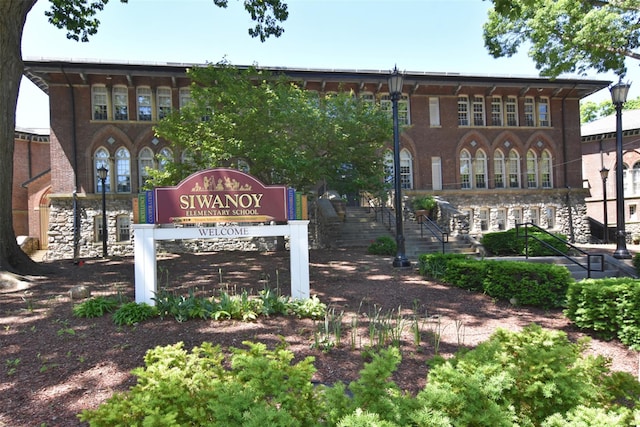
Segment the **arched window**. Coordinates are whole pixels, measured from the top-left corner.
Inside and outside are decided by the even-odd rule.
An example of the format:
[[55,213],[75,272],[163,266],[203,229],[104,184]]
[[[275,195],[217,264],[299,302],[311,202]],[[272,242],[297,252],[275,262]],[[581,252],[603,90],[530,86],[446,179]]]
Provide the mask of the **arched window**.
[[509,153],[508,163],[507,165],[509,184],[509,188],[520,188],[520,156],[518,152],[512,149]]
[[386,151],[384,155],[384,175],[385,183],[392,184],[394,180],[394,164],[393,153],[390,151]]
[[629,169],[628,165],[624,163],[623,164],[623,190],[624,194],[628,195],[631,194],[631,190],[632,180],[630,174],[632,173]]
[[400,173],[401,185],[402,189],[413,189],[413,181],[412,164],[413,162],[411,153],[405,149],[400,150]]
[[168,162],[172,162],[174,158],[171,149],[165,147],[165,148],[161,149],[159,154],[158,157],[158,169],[161,171],[165,171],[167,166]]
[[477,151],[476,156],[474,160],[473,170],[474,174],[474,182],[475,188],[487,188],[487,157],[484,151],[480,149]]
[[155,169],[154,155],[151,149],[145,146],[140,152],[138,159],[138,163],[139,185],[142,189],[149,178],[149,169]]
[[632,186],[631,191],[631,195],[636,195],[640,194],[640,161],[634,163],[633,168],[631,172],[632,176],[631,177]]
[[122,147],[116,151],[115,159],[116,179],[116,188],[118,193],[126,193],[131,192],[131,180],[130,153],[126,148]]
[[462,149],[460,156],[460,180],[462,189],[471,189],[472,164],[472,159],[470,153],[466,149]]
[[527,188],[538,188],[538,159],[536,154],[532,149],[527,152],[526,162],[527,172]]
[[553,165],[551,153],[547,150],[544,150],[541,157],[541,182],[542,188],[553,188]]
[[104,167],[108,169],[107,177],[105,181],[105,192],[111,192],[111,174],[109,162],[109,153],[106,149],[101,147],[95,152],[94,159],[94,166],[95,188],[95,193],[102,193],[102,181],[98,177],[98,169]]
[[494,153],[494,188],[505,188],[505,158],[504,153],[500,150],[496,150]]

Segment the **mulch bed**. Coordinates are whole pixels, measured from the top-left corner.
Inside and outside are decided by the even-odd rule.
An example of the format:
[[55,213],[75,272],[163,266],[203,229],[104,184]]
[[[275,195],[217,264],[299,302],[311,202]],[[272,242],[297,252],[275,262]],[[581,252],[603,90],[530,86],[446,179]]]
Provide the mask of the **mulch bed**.
[[[386,316],[400,312],[407,320],[418,312],[422,318],[421,343],[416,343],[407,323],[400,344],[403,360],[393,379],[403,389],[415,394],[424,387],[428,370],[427,361],[437,353],[446,357],[463,347],[472,347],[485,340],[498,328],[517,330],[531,323],[566,332],[572,340],[584,336],[559,310],[544,310],[518,306],[421,278],[413,268],[400,269],[392,267],[391,259],[363,253],[363,249],[348,250],[311,250],[310,255],[311,292],[338,314],[343,313],[344,332],[340,345],[325,349],[315,348],[317,322],[291,317],[263,317],[254,322],[195,320],[179,323],[173,319],[153,319],[132,327],[117,327],[110,316],[92,319],[73,317],[69,290],[78,285],[88,286],[94,296],[119,294],[134,300],[133,258],[85,260],[80,266],[67,260],[46,263],[53,273],[44,277],[31,277],[28,289],[0,289],[0,393],[3,397],[0,412],[0,427],[45,426],[78,426],[76,414],[87,408],[95,408],[117,391],[124,391],[136,383],[129,371],[143,364],[143,356],[149,348],[183,341],[188,349],[207,341],[226,347],[241,347],[244,340],[266,342],[271,349],[284,340],[299,360],[307,356],[315,357],[316,374],[313,380],[325,383],[355,380],[364,363],[363,352],[370,344],[367,322],[378,313]],[[158,262],[159,284],[186,295],[189,289],[208,295],[224,290],[233,293],[246,289],[254,294],[265,287],[280,288],[284,294],[289,292],[289,253],[226,252],[203,254],[164,255]],[[593,338],[590,351],[611,358],[613,369],[638,374],[638,355],[616,341],[607,342]],[[348,329],[356,320],[359,327],[357,337],[353,339]]]

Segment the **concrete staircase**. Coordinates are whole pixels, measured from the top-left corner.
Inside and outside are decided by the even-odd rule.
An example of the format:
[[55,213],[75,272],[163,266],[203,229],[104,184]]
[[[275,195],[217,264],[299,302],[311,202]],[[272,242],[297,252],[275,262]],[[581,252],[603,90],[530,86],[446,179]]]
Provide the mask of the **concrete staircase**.
[[[387,218],[384,222],[376,221],[373,211],[363,207],[347,207],[346,211],[342,220],[335,220],[325,227],[325,240],[329,247],[340,248],[361,248],[365,250],[377,238],[381,236],[387,236],[395,238],[395,218]],[[417,262],[418,256],[427,253],[439,253],[443,251],[443,244],[432,236],[425,235],[421,236],[420,224],[414,220],[404,220],[403,225],[403,233],[405,237],[405,253],[410,262]],[[591,278],[628,276],[635,277],[635,269],[628,260],[619,260],[604,252],[604,268],[600,268],[600,257],[591,257]],[[565,266],[577,281],[588,277],[587,271],[579,265],[563,257],[523,257],[485,257],[485,259],[526,261],[533,262],[552,263]],[[450,236],[448,241],[444,246],[444,253],[464,253],[474,256],[479,256],[475,246],[467,240]],[[581,265],[586,266],[587,262],[586,256],[574,257]]]
[[[373,211],[363,207],[347,207],[343,221],[334,223],[327,227],[327,232],[331,235],[326,239],[329,247],[353,248],[358,247],[366,248],[377,238],[381,236],[388,236],[395,239],[395,219],[391,219],[391,225],[388,219],[384,222],[376,221]],[[408,220],[403,222],[403,233],[405,237],[405,253],[410,261],[417,261],[418,256],[425,253],[442,252],[442,244],[435,237],[421,236],[420,226],[416,221]],[[465,241],[450,237],[449,242],[445,244],[445,252],[450,252],[476,254],[471,244]]]

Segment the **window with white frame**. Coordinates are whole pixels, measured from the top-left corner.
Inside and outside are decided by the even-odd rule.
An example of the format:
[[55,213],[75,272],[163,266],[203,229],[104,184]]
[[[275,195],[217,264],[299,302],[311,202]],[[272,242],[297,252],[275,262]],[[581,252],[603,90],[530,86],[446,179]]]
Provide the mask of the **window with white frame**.
[[369,106],[374,106],[375,104],[375,96],[373,93],[367,92],[361,92],[358,97],[360,101]]
[[460,95],[458,98],[458,126],[469,126],[470,122],[469,121],[469,100],[468,96],[464,95]]
[[191,91],[191,89],[187,87],[184,87],[179,89],[179,108],[182,108],[192,102]]
[[632,170],[629,170],[628,165],[623,163],[623,194],[628,195],[632,194]]
[[113,99],[113,103],[114,115],[113,113],[114,120],[128,120],[128,88],[125,86],[114,86],[112,92]]
[[158,157],[158,169],[161,171],[165,171],[168,163],[173,161],[173,153],[170,149],[165,147],[160,150]]
[[509,156],[507,165],[509,185],[509,188],[520,188],[520,157],[517,151],[513,150],[509,151]]
[[108,170],[107,176],[104,183],[104,188],[106,193],[111,192],[111,187],[110,182],[111,178],[111,174],[109,162],[109,152],[104,148],[102,147],[95,151],[94,158],[94,165],[95,187],[95,193],[102,193],[102,181],[99,179],[98,170],[103,167]]
[[97,242],[102,242],[104,237],[103,234],[102,219],[102,215],[97,215],[93,217],[93,220],[94,242],[99,243]]
[[510,211],[511,217],[513,221],[513,225],[515,228],[515,226],[523,223],[523,217],[522,208],[511,208]]
[[473,170],[474,176],[474,184],[475,188],[487,188],[487,157],[484,151],[480,149],[476,152],[476,156],[474,160]]
[[636,162],[633,166],[632,170],[627,173],[631,173],[631,190],[629,194],[627,195],[635,195],[633,196],[640,194],[640,162]]
[[496,212],[496,216],[495,220],[496,222],[496,226],[498,230],[505,230],[506,228],[506,209],[502,208],[498,208]]
[[633,221],[635,221],[638,219],[637,216],[637,205],[635,204],[630,204],[629,207],[629,219]]
[[542,188],[553,188],[553,175],[552,156],[548,150],[543,150],[541,157],[541,184]]
[[524,102],[524,114],[525,126],[531,127],[535,126],[535,103],[533,97],[525,97]]
[[150,87],[136,87],[137,103],[137,113],[139,121],[152,121],[152,93]]
[[469,231],[474,231],[475,229],[474,218],[473,213],[473,209],[469,208],[463,208],[461,211],[463,215],[467,217],[467,219],[469,226]]
[[108,92],[106,86],[102,85],[93,85],[92,88],[92,108],[93,112],[92,116],[93,120],[108,120]]
[[550,125],[549,98],[540,98],[537,105],[538,113],[538,125],[542,127],[549,127]]
[[462,189],[471,189],[472,165],[472,158],[469,152],[465,149],[462,149],[460,156],[460,180]]
[[473,102],[472,106],[473,110],[473,126],[485,126],[484,98],[484,97],[476,95],[477,96],[473,96]]
[[516,97],[508,96],[505,103],[506,121],[506,125],[512,127],[518,126],[518,102]]
[[170,88],[163,87],[159,87],[156,91],[157,99],[157,115],[158,121],[166,117],[170,114],[172,107],[172,96]]
[[119,242],[126,242],[130,240],[130,217],[127,213],[123,215],[118,215],[116,218],[116,228],[117,232],[116,239]]
[[[398,121],[400,125],[406,125],[410,124],[409,105],[409,98],[405,95],[401,95],[398,101]],[[390,95],[386,94],[381,97],[380,106],[382,110],[387,112],[390,116],[392,113],[392,101]]]
[[535,225],[540,225],[540,209],[537,207],[529,207],[529,222],[533,223]]
[[494,188],[505,188],[505,158],[504,153],[500,150],[496,150],[494,153],[494,162],[493,160],[494,168]]
[[482,231],[486,231],[489,229],[490,217],[490,213],[489,209],[483,208],[479,210],[478,215],[479,223],[481,232]]
[[151,149],[145,146],[140,152],[138,158],[138,166],[139,184],[139,188],[142,189],[149,178],[149,170],[155,169],[154,155]]
[[440,117],[440,113],[439,98],[437,97],[429,97],[429,110],[430,122],[430,126],[436,127],[441,125]]
[[116,151],[115,158],[115,166],[116,172],[115,176],[116,180],[116,188],[118,193],[127,193],[131,192],[131,180],[130,153],[126,148],[122,147]]
[[551,207],[550,206],[545,208],[545,216],[546,226],[549,230],[555,228],[555,221],[556,209],[553,207]]
[[402,149],[400,152],[400,169],[401,189],[413,189],[413,181],[412,164],[413,162],[411,154],[408,150]]
[[538,161],[536,153],[532,150],[528,150],[526,159],[527,175],[527,188],[538,188]]
[[386,151],[384,155],[384,161],[383,159],[384,169],[384,182],[388,184],[392,184],[394,180],[394,162],[393,153],[390,151]]
[[498,96],[493,96],[491,99],[491,126],[503,126],[502,98]]

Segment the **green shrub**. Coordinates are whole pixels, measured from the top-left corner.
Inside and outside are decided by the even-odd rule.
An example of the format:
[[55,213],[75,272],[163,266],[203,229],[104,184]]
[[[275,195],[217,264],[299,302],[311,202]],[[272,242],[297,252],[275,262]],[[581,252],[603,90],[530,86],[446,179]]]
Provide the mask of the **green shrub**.
[[114,322],[119,326],[126,325],[130,326],[141,322],[157,315],[157,309],[153,306],[143,303],[130,302],[122,305],[119,309],[114,312],[113,317]]
[[91,298],[75,305],[72,310],[75,317],[84,317],[88,318],[99,317],[112,312],[119,304],[118,299],[109,297],[100,296]]
[[[563,332],[544,330],[536,325],[529,325],[521,333],[498,330],[487,342],[482,343],[475,349],[433,367],[429,373],[426,387],[418,396],[425,411],[437,414],[452,420],[451,425],[489,425],[493,426],[540,425],[548,418],[561,414],[569,414],[582,406],[592,408],[621,409],[616,403],[630,398],[631,406],[636,405],[640,390],[640,385],[630,374],[610,373],[607,359],[584,355],[588,345],[587,339],[573,344]],[[620,421],[619,426],[630,425],[631,411],[622,410],[627,414]]]
[[379,236],[374,242],[370,244],[367,250],[368,254],[381,255],[395,255],[397,250],[397,245],[394,239],[388,236]]
[[424,275],[430,275],[452,285],[466,289],[485,293],[491,297],[506,300],[516,299],[519,304],[536,306],[546,308],[564,306],[568,287],[574,281],[570,273],[565,267],[552,264],[542,264],[518,261],[478,260],[470,259],[464,255],[442,254],[420,255],[419,262],[420,272]]
[[493,262],[491,261],[482,261],[467,259],[457,259],[448,263],[443,279],[446,283],[465,289],[481,292],[483,291],[483,283],[487,275],[487,272]]
[[144,359],[145,367],[133,370],[138,383],[125,393],[117,393],[96,409],[84,410],[78,418],[94,427],[122,425],[131,426],[342,426],[347,427],[442,426],[597,426],[620,427],[639,424],[640,412],[637,408],[640,396],[640,384],[629,374],[609,371],[609,362],[603,358],[585,355],[587,340],[571,343],[564,332],[544,330],[533,324],[520,332],[498,331],[475,349],[459,353],[449,360],[439,359],[429,371],[425,388],[415,397],[402,391],[391,379],[402,358],[395,346],[373,354],[360,373],[359,378],[346,386],[342,383],[314,386],[311,381],[315,370],[311,356],[294,363],[294,353],[281,346],[269,351],[264,344],[244,343],[247,348],[224,350],[207,342],[187,353],[181,343],[149,350]]
[[512,261],[493,261],[487,270],[487,274],[483,282],[483,289],[490,296],[501,299],[516,299],[518,304],[536,306],[545,308],[560,307],[564,305],[568,288],[574,281],[570,273],[566,267],[553,264],[547,264]]
[[640,276],[640,252],[639,252],[635,254],[632,259],[632,263],[636,270],[636,274],[637,272]]
[[578,282],[570,286],[567,295],[567,308],[564,313],[580,328],[592,330],[605,339],[617,338],[626,345],[640,351],[640,281],[627,278],[609,278],[607,279],[589,279]]
[[421,254],[418,258],[418,266],[420,274],[427,277],[438,280],[443,278],[446,273],[448,263],[452,260],[459,260],[468,259],[468,256],[464,254],[450,253],[433,253],[429,254]]
[[[514,228],[506,231],[487,233],[482,237],[481,242],[485,249],[492,254],[499,256],[520,256],[527,255],[526,239],[524,237],[524,229],[518,230]],[[560,253],[568,253],[568,246],[562,241],[566,241],[566,236],[554,233],[554,235],[563,240],[559,240],[543,232],[529,230],[528,235],[528,256],[554,256]],[[555,249],[555,250],[548,248],[547,245]]]

